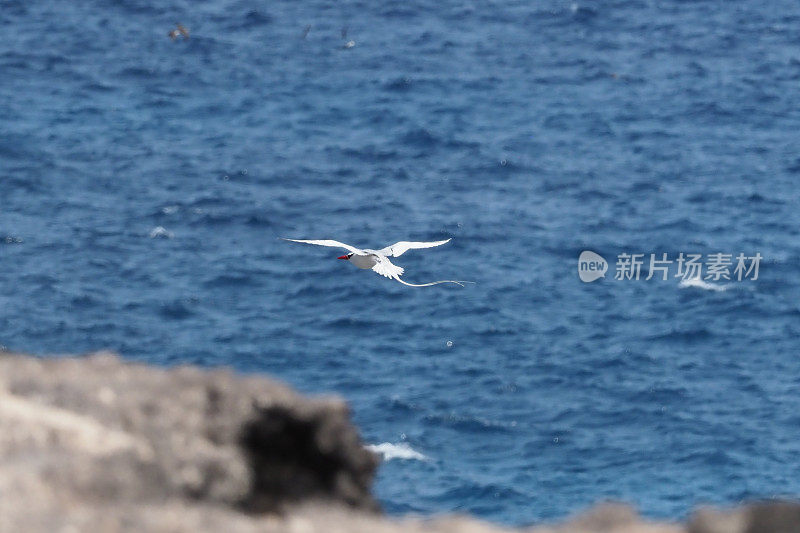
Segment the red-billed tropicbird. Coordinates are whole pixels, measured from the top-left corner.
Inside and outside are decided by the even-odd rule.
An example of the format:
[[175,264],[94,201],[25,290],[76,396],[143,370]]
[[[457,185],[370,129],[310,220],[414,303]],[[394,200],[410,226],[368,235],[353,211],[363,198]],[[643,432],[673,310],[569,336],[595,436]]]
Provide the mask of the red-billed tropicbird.
[[417,249],[428,248],[443,245],[452,239],[432,242],[417,242],[401,241],[379,250],[365,249],[359,249],[335,240],[313,240],[283,239],[289,241],[322,246],[343,248],[350,253],[337,258],[343,260],[348,260],[357,267],[361,269],[371,269],[381,275],[399,282],[405,285],[415,287],[424,287],[444,283],[453,283],[461,286],[468,282],[449,280],[443,280],[422,284],[414,284],[406,282],[399,277],[405,272],[403,268],[395,265],[389,261],[388,257],[398,257],[410,249]]

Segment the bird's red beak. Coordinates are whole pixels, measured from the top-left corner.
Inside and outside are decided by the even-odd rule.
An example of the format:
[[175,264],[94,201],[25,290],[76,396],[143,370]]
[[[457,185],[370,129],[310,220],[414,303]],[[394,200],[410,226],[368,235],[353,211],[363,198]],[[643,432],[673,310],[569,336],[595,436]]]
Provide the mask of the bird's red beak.
[[337,257],[337,259],[344,260],[348,260],[349,258],[349,256],[348,255],[345,255]]

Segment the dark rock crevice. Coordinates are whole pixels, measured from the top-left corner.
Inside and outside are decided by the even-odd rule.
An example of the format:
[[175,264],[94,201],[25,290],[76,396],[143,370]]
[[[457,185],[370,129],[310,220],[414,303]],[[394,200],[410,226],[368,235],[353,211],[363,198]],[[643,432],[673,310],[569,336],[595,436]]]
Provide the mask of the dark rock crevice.
[[353,439],[341,439],[349,422],[345,413],[311,408],[300,412],[288,410],[284,405],[256,408],[256,417],[244,424],[241,438],[242,446],[247,452],[253,479],[251,492],[243,503],[249,512],[275,511],[281,501],[299,502],[310,498],[333,499],[352,507],[367,510],[378,510],[370,494],[370,488],[377,462],[374,456]]

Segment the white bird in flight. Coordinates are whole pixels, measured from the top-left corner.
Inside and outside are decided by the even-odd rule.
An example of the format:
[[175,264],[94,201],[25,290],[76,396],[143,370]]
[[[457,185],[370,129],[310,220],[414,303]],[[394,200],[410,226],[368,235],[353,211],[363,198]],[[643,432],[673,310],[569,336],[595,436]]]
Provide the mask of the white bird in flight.
[[360,269],[371,269],[381,275],[412,287],[424,287],[444,283],[453,283],[463,287],[463,283],[473,283],[469,282],[450,280],[443,280],[422,284],[411,284],[399,278],[404,272],[403,268],[395,265],[389,261],[388,257],[398,257],[410,249],[417,249],[428,248],[443,245],[452,239],[430,242],[417,242],[401,241],[379,250],[365,249],[359,249],[335,240],[313,240],[283,239],[289,241],[331,247],[342,248],[350,252],[336,259],[347,260]]

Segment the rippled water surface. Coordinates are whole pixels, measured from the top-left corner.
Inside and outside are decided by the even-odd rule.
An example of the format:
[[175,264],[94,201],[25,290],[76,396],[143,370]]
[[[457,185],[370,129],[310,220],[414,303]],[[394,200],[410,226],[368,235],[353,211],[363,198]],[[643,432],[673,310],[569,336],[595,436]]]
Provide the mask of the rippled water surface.
[[[800,4],[793,1],[597,1],[243,1],[80,0],[73,2],[4,0],[0,13],[0,345],[37,353],[69,353],[110,348],[133,360],[162,364],[229,365],[242,372],[270,372],[306,392],[340,394],[348,400],[367,443],[385,455],[376,490],[389,513],[465,511],[502,523],[521,524],[561,517],[600,499],[630,500],[649,516],[679,518],[694,505],[800,493],[800,372],[800,287],[798,283],[800,204]],[[614,258],[622,253],[762,253],[759,280],[726,283],[723,290],[671,280],[614,281]],[[409,288],[336,260],[339,250],[285,243],[279,237],[339,239],[363,247],[381,247],[402,239],[453,239],[446,247],[408,253],[396,260],[411,281],[474,279],[476,286]],[[577,278],[577,256],[588,248],[612,262],[606,278],[587,285]],[[190,29],[189,41],[166,37],[177,21]]]

